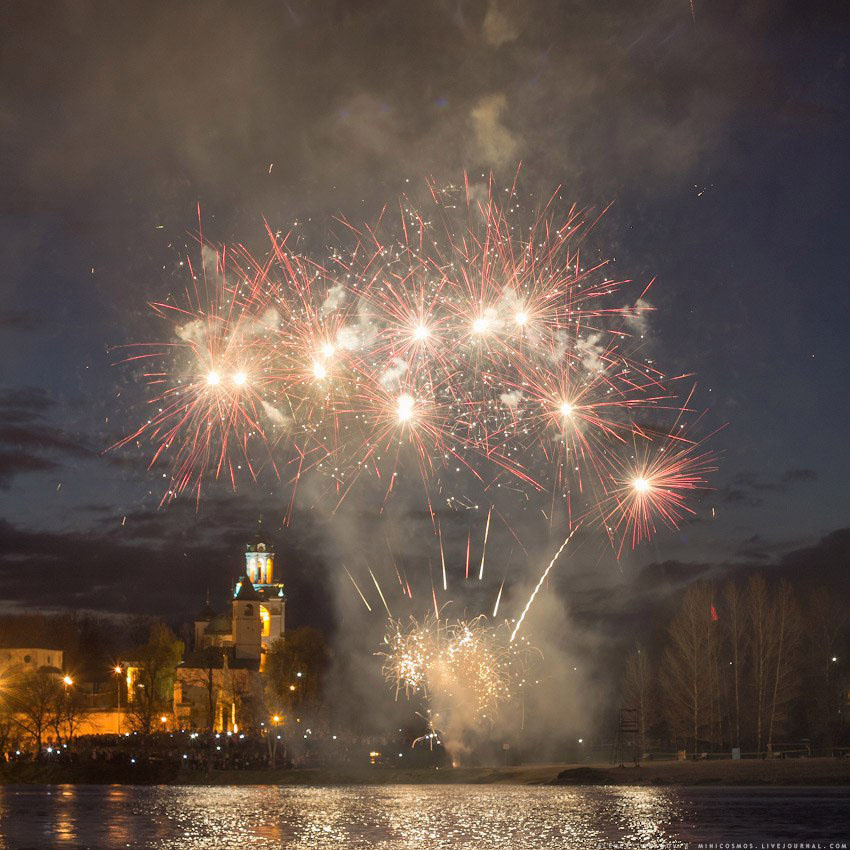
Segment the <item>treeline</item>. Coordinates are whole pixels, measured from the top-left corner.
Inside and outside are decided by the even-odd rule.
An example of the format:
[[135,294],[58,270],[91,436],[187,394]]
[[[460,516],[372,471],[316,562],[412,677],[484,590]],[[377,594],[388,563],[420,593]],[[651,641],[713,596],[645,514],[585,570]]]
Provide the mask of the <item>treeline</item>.
[[725,751],[738,746],[745,752],[770,754],[790,742],[803,743],[813,752],[829,751],[850,744],[848,717],[848,618],[846,606],[823,588],[802,596],[786,581],[771,583],[757,574],[744,583],[731,581],[720,587],[703,582],[690,586],[683,594],[669,624],[653,646],[636,645],[627,658],[620,700],[621,707],[637,711],[638,745],[643,753],[654,748],[686,749],[692,752]]

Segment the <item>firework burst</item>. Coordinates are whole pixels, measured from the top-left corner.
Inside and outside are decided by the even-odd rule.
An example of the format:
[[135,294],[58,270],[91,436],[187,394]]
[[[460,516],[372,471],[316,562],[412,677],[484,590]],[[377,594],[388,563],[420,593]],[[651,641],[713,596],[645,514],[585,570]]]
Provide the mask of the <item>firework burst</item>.
[[[664,435],[674,447],[654,449],[661,426],[648,429],[637,420],[687,412],[675,399],[677,380],[668,380],[641,352],[640,333],[645,291],[628,297],[629,281],[611,278],[603,261],[586,262],[584,243],[597,218],[575,207],[558,216],[559,193],[530,216],[513,188],[501,197],[491,182],[487,187],[430,187],[433,202],[425,214],[403,198],[397,214],[384,213],[373,227],[356,227],[345,220],[335,245],[321,262],[294,251],[286,239],[269,231],[270,249],[258,260],[244,248],[212,250],[202,243],[202,269],[189,268],[192,284],[181,303],[154,304],[155,311],[173,325],[170,343],[139,347],[126,359],[146,364],[153,414],[118,445],[146,441],[153,446],[152,464],[172,463],[165,501],[191,489],[199,499],[204,479],[225,476],[235,485],[241,469],[254,478],[264,466],[293,486],[311,469],[322,474],[337,505],[363,478],[380,482],[385,501],[410,472],[419,478],[430,510],[437,491],[451,504],[462,487],[483,493],[497,484],[564,498],[571,516],[603,519],[618,540],[642,541],[662,522],[673,525],[686,514],[684,491],[702,486],[708,455],[673,430]],[[627,484],[640,478],[652,483],[640,492]]]

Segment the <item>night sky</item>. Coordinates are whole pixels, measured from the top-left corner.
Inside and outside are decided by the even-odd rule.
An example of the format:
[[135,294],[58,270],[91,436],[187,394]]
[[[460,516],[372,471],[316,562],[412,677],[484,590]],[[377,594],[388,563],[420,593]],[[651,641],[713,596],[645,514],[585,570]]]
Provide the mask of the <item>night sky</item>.
[[[695,372],[706,422],[720,467],[692,522],[617,560],[611,550],[588,545],[559,575],[555,588],[585,621],[648,610],[656,599],[693,578],[763,568],[848,590],[850,453],[847,449],[850,373],[848,262],[850,258],[848,8],[846,3],[720,2],[632,2],[369,2],[39,3],[5,3],[0,14],[0,517],[0,610],[87,609],[191,619],[208,589],[221,600],[258,525],[276,545],[290,597],[289,623],[331,625],[354,610],[332,602],[345,551],[361,577],[383,537],[397,535],[397,556],[418,572],[422,554],[406,529],[425,529],[422,517],[382,516],[356,504],[340,519],[304,503],[281,529],[287,495],[277,482],[210,487],[198,507],[189,500],[161,509],[162,471],[147,471],[143,453],[104,451],[132,429],[143,414],[147,391],[133,370],[116,366],[116,347],[162,334],[146,305],[182,288],[200,203],[206,238],[262,248],[264,217],[275,227],[311,221],[318,242],[334,214],[371,221],[401,193],[424,198],[427,175],[440,184],[490,172],[509,184],[521,160],[525,189],[542,194],[561,184],[565,199],[610,210],[594,233],[594,244],[625,276],[654,283],[648,344],[669,373]],[[510,582],[538,576],[544,555],[560,542],[529,532],[528,556],[511,565]],[[480,542],[483,516],[463,518]]]

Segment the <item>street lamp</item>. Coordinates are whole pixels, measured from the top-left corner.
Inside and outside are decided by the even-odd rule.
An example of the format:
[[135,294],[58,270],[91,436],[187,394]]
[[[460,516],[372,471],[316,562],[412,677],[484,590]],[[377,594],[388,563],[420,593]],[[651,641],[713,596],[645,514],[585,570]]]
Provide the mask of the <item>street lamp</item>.
[[121,706],[120,704],[121,692],[121,687],[123,675],[123,671],[120,664],[116,664],[113,669],[113,672],[116,676],[117,704],[117,709],[120,713]]
[[73,684],[73,680],[71,676],[66,674],[63,678],[63,682],[66,687],[74,685]]

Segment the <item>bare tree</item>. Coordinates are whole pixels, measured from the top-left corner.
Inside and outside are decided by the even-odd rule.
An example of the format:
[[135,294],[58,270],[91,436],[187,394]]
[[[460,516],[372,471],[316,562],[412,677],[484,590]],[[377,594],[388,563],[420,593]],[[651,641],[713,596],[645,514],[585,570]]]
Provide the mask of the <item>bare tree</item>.
[[651,678],[648,654],[639,644],[632,651],[627,658],[623,683],[622,698],[624,707],[635,708],[638,713],[639,745],[641,754],[646,751],[647,731],[650,701]]
[[729,581],[724,588],[724,599],[725,603],[723,621],[723,625],[731,656],[731,671],[733,698],[733,741],[736,748],[741,746],[741,696],[743,666],[747,647],[746,617],[742,595],[736,583]]
[[771,657],[774,650],[772,644],[774,629],[773,615],[767,583],[762,575],[754,575],[749,581],[747,587],[747,602],[748,624],[750,632],[751,667],[755,721],[755,738],[756,752],[761,754],[764,741],[765,724],[770,678]]
[[839,655],[839,645],[848,621],[846,604],[821,587],[812,594],[806,607],[806,632],[808,637],[807,686],[809,695],[808,706],[812,736],[817,745],[829,750],[835,744],[837,721],[844,695],[835,660]]
[[674,731],[690,739],[695,753],[706,722],[708,710],[707,704],[710,685],[711,617],[711,588],[705,583],[699,583],[687,589],[683,597],[681,606],[668,629],[669,644],[664,656],[662,676],[668,714]]
[[37,758],[41,757],[44,735],[53,724],[61,691],[61,686],[56,675],[43,669],[25,672],[17,682],[11,703],[16,713],[16,723],[31,740],[36,748]]
[[773,683],[767,737],[767,751],[772,752],[775,725],[790,701],[796,693],[798,684],[798,653],[800,637],[800,623],[791,585],[783,579],[776,594],[773,607],[776,632]]
[[49,725],[56,736],[57,740],[62,739],[70,746],[73,741],[75,733],[81,722],[85,705],[83,696],[78,688],[64,683],[61,687],[57,687],[55,698],[55,704],[50,714]]

